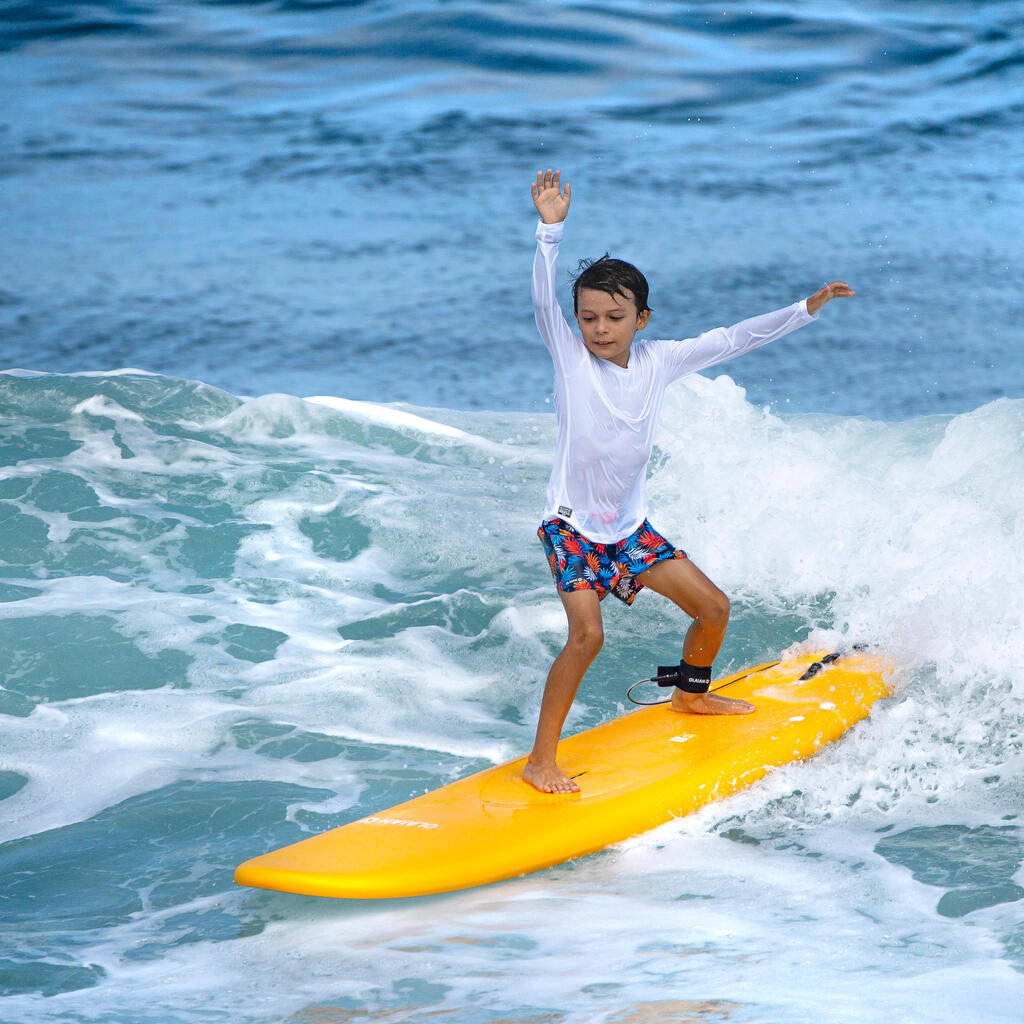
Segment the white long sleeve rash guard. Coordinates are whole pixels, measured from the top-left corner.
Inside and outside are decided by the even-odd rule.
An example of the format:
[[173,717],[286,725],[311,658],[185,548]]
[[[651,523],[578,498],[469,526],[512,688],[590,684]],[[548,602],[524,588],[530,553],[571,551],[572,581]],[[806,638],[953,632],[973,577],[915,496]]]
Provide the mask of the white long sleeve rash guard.
[[548,487],[544,519],[562,518],[590,540],[610,544],[628,537],[647,519],[646,470],[652,451],[657,422],[667,385],[685,375],[735,357],[777,339],[815,320],[804,301],[684,340],[634,340],[626,368],[593,355],[569,327],[556,299],[557,254],[565,223],[547,224],[539,221],[532,284],[533,303],[538,329],[554,363],[556,412],[558,433],[554,464]]

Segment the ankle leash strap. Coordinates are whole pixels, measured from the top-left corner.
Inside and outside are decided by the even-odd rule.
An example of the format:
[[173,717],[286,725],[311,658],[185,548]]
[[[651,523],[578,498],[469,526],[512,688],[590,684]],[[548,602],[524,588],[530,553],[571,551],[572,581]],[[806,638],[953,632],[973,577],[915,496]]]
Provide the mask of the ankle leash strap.
[[711,674],[711,666],[694,666],[682,661],[676,666],[658,666],[657,674],[653,679],[661,687],[674,686],[685,692],[697,694],[707,693],[710,688]]

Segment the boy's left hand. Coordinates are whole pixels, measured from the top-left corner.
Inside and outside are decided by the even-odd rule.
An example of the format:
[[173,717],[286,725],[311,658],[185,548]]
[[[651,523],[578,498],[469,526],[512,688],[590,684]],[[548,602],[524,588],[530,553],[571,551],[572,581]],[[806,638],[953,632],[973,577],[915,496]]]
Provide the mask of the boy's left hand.
[[822,288],[807,299],[807,310],[813,316],[828,302],[835,298],[844,297],[851,297],[857,293],[844,282],[834,281]]

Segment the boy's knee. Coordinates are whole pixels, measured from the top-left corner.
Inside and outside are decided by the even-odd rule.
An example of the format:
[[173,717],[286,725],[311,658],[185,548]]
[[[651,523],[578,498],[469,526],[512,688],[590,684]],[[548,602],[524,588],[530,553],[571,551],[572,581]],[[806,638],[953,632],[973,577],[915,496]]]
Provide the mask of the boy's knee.
[[730,612],[730,599],[719,590],[706,604],[702,616],[709,624],[724,626],[728,623]]
[[603,626],[599,623],[582,625],[570,631],[568,645],[580,655],[590,658],[596,657],[603,645],[604,639]]

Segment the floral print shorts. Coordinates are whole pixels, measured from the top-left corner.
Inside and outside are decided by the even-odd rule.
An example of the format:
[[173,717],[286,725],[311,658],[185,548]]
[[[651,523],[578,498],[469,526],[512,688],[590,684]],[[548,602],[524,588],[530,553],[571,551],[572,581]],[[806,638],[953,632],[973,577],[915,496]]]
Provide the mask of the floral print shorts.
[[654,564],[667,559],[688,557],[684,551],[674,547],[645,520],[629,537],[613,543],[601,543],[590,541],[564,520],[555,518],[544,522],[538,530],[538,536],[544,546],[557,589],[562,592],[596,590],[601,601],[610,593],[629,605],[644,585],[635,578]]

